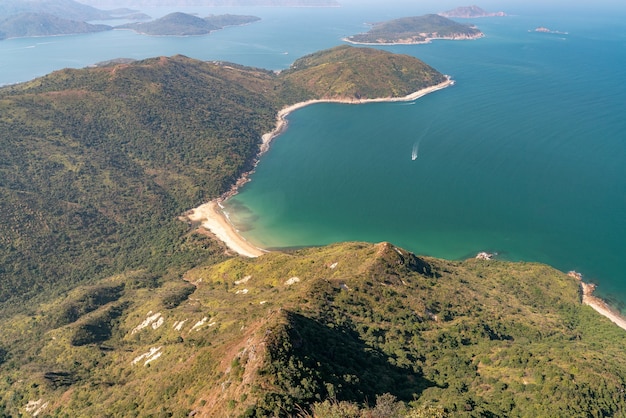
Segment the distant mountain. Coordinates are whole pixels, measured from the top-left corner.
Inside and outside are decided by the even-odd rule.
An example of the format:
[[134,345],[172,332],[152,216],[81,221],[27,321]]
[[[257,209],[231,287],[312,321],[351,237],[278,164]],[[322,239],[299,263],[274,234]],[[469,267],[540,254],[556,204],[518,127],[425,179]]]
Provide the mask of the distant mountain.
[[59,35],[98,32],[112,30],[112,26],[102,25],[96,25],[60,18],[53,15],[41,13],[22,13],[24,14],[15,15],[0,21],[0,39],[6,38]]
[[241,25],[260,20],[257,16],[230,15],[215,15],[203,18],[184,13],[174,12],[154,21],[141,23],[134,23],[117,26],[117,28],[124,29],[131,29],[147,35],[176,36],[204,35],[216,30],[221,29],[226,26]]
[[231,7],[235,6],[239,7],[248,6],[287,7],[339,7],[339,2],[335,0],[82,0],[83,3],[96,7],[108,8],[119,7],[153,7],[157,6],[161,7],[165,6],[170,7],[210,6],[211,7],[226,6]]
[[368,32],[351,36],[344,39],[345,41],[360,44],[408,44],[427,43],[434,39],[447,39],[451,40],[470,39],[475,39],[484,36],[480,30],[472,26],[461,24],[442,16],[434,14],[427,15],[401,18],[379,23],[374,23]]
[[495,17],[506,16],[505,12],[488,12],[481,8],[475,5],[464,7],[458,7],[454,9],[444,12],[439,13],[439,15],[444,17],[451,18],[466,18],[489,17]]
[[0,19],[19,14],[27,13],[50,14],[65,19],[79,21],[100,20],[109,19],[115,17],[111,12],[100,10],[88,5],[79,3],[72,0],[2,0],[0,3]]

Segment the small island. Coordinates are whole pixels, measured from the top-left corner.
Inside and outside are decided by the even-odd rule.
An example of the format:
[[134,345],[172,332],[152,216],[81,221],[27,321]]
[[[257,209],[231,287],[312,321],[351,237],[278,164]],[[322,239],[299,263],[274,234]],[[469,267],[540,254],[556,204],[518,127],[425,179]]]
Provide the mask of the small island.
[[534,29],[534,32],[544,33],[555,34],[560,34],[564,35],[569,33],[560,31],[552,30],[546,27],[541,26]]
[[10,16],[6,19],[0,20],[0,39],[42,36],[50,36],[100,32],[114,29],[110,26],[101,24],[93,24],[61,18],[47,13],[21,13],[21,14]]
[[464,7],[458,7],[454,9],[439,13],[439,15],[449,18],[468,18],[491,17],[501,17],[506,16],[506,13],[501,11],[497,12],[488,12],[481,8],[475,5]]
[[179,12],[174,12],[154,21],[139,23],[133,23],[117,26],[116,29],[130,29],[142,34],[157,36],[184,36],[205,35],[213,31],[223,29],[224,27],[242,25],[254,22],[261,19],[255,16],[237,15],[213,15],[203,18],[198,17],[193,15]]
[[420,16],[400,18],[385,22],[372,24],[372,28],[366,33],[359,34],[344,38],[344,41],[356,44],[417,44],[428,43],[432,40],[438,39],[453,40],[462,40],[482,38],[485,35],[476,27],[459,23],[445,17],[434,14]]

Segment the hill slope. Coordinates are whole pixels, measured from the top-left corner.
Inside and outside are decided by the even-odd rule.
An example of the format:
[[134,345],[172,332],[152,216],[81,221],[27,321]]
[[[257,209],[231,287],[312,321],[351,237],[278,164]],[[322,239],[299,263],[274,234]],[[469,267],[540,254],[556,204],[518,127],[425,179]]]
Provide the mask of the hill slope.
[[[81,287],[27,317],[19,318],[0,334],[6,358],[0,382],[0,408],[12,415],[36,406],[53,415],[82,415],[257,416],[286,416],[311,408],[320,411],[393,408],[396,416],[498,416],[564,417],[622,415],[625,409],[626,362],[624,355],[625,333],[581,303],[577,281],[553,269],[537,264],[473,260],[453,262],[417,257],[390,244],[347,243],[289,253],[273,253],[254,259],[235,259],[190,270],[183,281],[170,281],[161,286],[139,286],[138,275],[117,276],[94,287]],[[345,403],[328,403],[327,398]]]
[[448,39],[452,40],[467,39],[475,39],[484,36],[480,30],[472,26],[461,24],[442,16],[434,14],[422,15],[424,16],[406,17],[392,20],[379,23],[373,24],[371,29],[366,33],[354,35],[347,38],[345,40],[352,43],[363,44],[407,44],[426,43],[434,39]]
[[[296,70],[280,75],[268,71],[221,63],[206,63],[179,56],[79,70],[62,70],[31,82],[0,89],[0,261],[0,301],[29,298],[54,288],[57,293],[67,286],[135,268],[148,268],[161,272],[184,260],[190,261],[205,252],[205,244],[187,246],[189,227],[176,219],[182,213],[227,191],[242,173],[252,169],[263,134],[273,129],[278,110],[287,105],[329,94],[308,87]],[[392,54],[380,53],[373,55],[364,49],[343,47],[322,53],[318,57],[351,54],[355,60],[317,75],[326,84],[334,84],[339,72],[355,72],[354,63],[370,61],[360,72],[385,72],[389,79],[365,77],[381,84],[382,88],[368,93],[390,96],[400,87],[411,92],[440,76],[434,69],[424,73],[425,79],[400,80],[393,72],[380,69],[392,63],[380,58]],[[423,63],[413,58],[403,57],[403,66],[423,68]]]

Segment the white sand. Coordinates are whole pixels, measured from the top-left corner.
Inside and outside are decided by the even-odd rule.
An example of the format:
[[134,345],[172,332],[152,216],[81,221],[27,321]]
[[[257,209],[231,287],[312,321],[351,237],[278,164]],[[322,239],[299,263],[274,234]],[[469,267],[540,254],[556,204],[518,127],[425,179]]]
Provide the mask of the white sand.
[[190,221],[201,222],[202,226],[209,230],[219,239],[223,242],[231,249],[241,255],[249,257],[258,257],[266,252],[256,247],[243,238],[228,220],[219,207],[218,201],[211,201],[194,209],[187,217]]
[[626,330],[626,319],[622,317],[619,313],[615,311],[610,307],[600,298],[593,296],[594,286],[581,281],[583,293],[582,303],[591,307],[599,313],[609,319],[621,328]]
[[[192,210],[186,216],[190,221],[201,222],[202,226],[208,229],[231,249],[241,255],[248,257],[257,257],[268,252],[253,245],[242,237],[220,209],[219,202],[235,194],[238,188],[248,180],[249,173],[244,173],[229,192],[220,198],[204,204]],[[284,108],[278,112],[276,126],[274,130],[262,136],[262,142],[259,153],[259,157],[268,150],[272,140],[286,129],[287,123],[286,117],[293,111],[315,103],[327,103],[331,102],[338,103],[357,104],[377,102],[387,102],[410,101],[415,100],[425,95],[455,84],[448,76],[447,80],[437,85],[422,89],[404,97],[396,98],[362,99],[347,100],[335,99],[324,99],[301,102]]]

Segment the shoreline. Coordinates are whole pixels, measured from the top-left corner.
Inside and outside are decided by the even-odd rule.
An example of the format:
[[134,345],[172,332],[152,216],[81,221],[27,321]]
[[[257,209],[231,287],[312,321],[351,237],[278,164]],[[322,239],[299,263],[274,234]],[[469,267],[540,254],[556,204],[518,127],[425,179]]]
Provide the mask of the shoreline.
[[377,46],[384,45],[382,46],[405,45],[416,45],[429,44],[436,40],[474,40],[479,39],[485,37],[484,33],[481,32],[481,34],[476,36],[456,37],[443,37],[423,38],[425,39],[420,41],[396,42],[361,42],[352,40],[347,37],[341,39],[342,41],[356,45]]
[[626,318],[619,312],[610,306],[602,299],[593,295],[596,288],[596,284],[586,283],[582,280],[582,274],[573,271],[569,271],[567,275],[576,279],[579,281],[582,291],[582,304],[589,306],[601,315],[607,318],[620,328],[626,330]]
[[367,103],[390,102],[413,101],[435,91],[451,86],[455,82],[446,74],[446,80],[439,84],[421,89],[404,97],[396,97],[369,99],[314,99],[294,104],[283,108],[277,113],[275,129],[262,135],[261,142],[252,170],[243,173],[230,189],[219,197],[192,209],[183,215],[181,219],[199,223],[213,234],[229,248],[240,255],[253,258],[263,255],[269,251],[255,246],[244,238],[234,226],[223,211],[221,203],[236,194],[241,186],[250,181],[249,177],[253,173],[263,154],[268,151],[271,143],[274,139],[286,130],[288,124],[287,117],[291,112],[313,104],[322,103],[363,104]]

